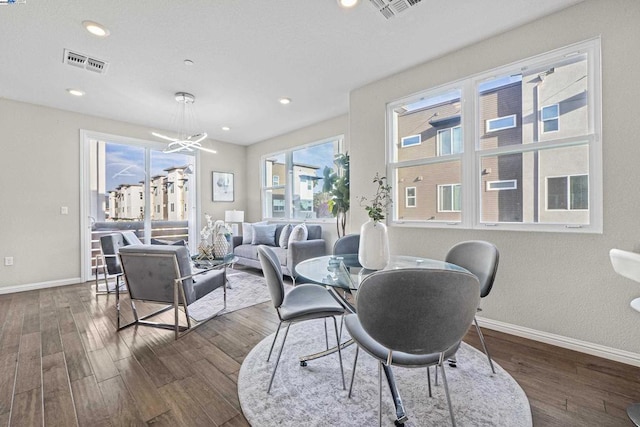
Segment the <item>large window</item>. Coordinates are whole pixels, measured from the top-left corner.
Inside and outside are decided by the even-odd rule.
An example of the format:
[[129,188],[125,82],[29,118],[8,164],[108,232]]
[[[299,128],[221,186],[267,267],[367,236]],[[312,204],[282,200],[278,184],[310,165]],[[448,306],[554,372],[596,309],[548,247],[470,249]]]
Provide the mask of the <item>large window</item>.
[[334,162],[335,155],[341,152],[343,137],[340,136],[264,156],[262,162],[262,216],[266,219],[284,219],[317,220],[333,218],[328,206],[330,196],[323,187],[324,178],[332,173],[335,167]]
[[[417,94],[388,104],[388,175],[394,189],[395,203],[391,221],[405,224],[444,227],[495,228],[523,230],[602,232],[602,156],[600,112],[600,40],[593,40],[564,48]],[[402,150],[404,139],[421,134],[421,144],[409,150]]]

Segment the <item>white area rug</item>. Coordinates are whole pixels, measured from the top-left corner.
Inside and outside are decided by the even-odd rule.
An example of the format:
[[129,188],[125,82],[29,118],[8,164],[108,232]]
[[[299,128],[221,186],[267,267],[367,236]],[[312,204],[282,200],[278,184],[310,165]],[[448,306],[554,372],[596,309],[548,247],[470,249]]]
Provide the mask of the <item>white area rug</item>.
[[[260,276],[238,271],[231,269],[227,269],[227,276],[230,287],[227,288],[227,308],[219,314],[231,312],[270,300],[269,292],[264,278]],[[223,308],[223,289],[219,288],[187,307],[191,318],[197,321],[203,321]]]
[[[309,361],[307,367],[299,366],[299,357],[325,349],[323,320],[315,320],[292,325],[270,395],[266,392],[269,380],[284,333],[280,333],[270,362],[265,362],[274,335],[264,338],[245,358],[238,378],[238,391],[243,413],[252,426],[373,426],[378,424],[378,375],[376,360],[360,351],[352,399],[342,387],[337,353],[320,359]],[[531,409],[525,393],[511,376],[494,362],[496,374],[492,374],[484,354],[463,343],[457,354],[458,368],[445,367],[457,426],[483,426],[532,427]],[[426,368],[410,369],[394,367],[394,373],[408,418],[405,426],[451,426],[446,399],[440,376],[438,387],[432,383],[433,397],[428,398]],[[383,375],[383,425],[393,426],[395,411],[386,381]],[[346,385],[348,390],[356,347],[352,345],[343,351]],[[335,342],[332,324],[329,320],[329,342]]]

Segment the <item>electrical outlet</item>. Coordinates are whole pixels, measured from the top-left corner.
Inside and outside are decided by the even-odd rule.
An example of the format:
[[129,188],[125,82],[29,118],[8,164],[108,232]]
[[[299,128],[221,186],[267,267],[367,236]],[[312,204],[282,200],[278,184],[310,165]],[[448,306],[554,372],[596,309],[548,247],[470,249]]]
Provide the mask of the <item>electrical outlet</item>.
[[63,215],[67,215],[69,213],[68,208],[69,207],[64,206],[62,208],[61,206],[60,213]]
[[4,260],[4,265],[7,266],[12,266],[14,263],[14,258],[12,257],[5,257]]

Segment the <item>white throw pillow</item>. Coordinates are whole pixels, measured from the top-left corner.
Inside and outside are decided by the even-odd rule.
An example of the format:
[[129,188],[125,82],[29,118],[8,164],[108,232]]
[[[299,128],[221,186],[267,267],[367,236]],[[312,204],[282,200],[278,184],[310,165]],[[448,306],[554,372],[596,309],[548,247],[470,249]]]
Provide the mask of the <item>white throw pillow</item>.
[[278,244],[281,248],[286,249],[288,248],[288,242],[293,228],[291,224],[286,224],[282,229]]
[[288,246],[290,246],[292,242],[305,241],[308,237],[308,230],[305,223],[301,223],[293,227],[291,234],[288,241]]
[[242,223],[242,238],[243,236],[242,244],[251,244],[253,239],[253,226],[256,225],[265,225],[268,223],[266,222],[258,222],[254,223]]

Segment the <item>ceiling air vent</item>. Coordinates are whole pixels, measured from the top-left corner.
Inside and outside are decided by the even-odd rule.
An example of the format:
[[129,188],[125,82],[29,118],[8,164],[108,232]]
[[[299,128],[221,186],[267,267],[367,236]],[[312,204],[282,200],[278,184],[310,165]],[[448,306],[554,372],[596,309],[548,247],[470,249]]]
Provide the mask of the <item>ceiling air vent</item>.
[[89,56],[76,52],[74,52],[68,49],[64,49],[64,62],[67,64],[101,74],[106,73],[109,63],[105,61],[98,59],[89,57]]
[[387,20],[402,12],[419,3],[422,0],[370,0],[370,2]]

